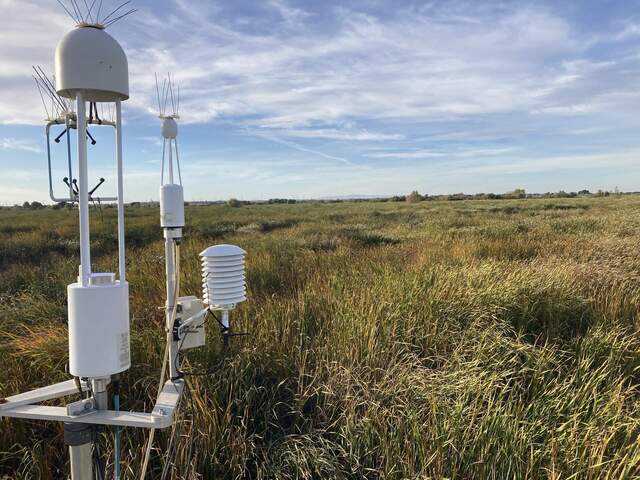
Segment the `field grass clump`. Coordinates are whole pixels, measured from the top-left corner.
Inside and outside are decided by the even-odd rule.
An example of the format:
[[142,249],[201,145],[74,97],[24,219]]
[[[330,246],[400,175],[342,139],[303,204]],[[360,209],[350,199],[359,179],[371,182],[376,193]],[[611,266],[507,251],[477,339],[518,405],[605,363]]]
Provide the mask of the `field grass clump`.
[[[188,206],[186,236],[182,246],[182,294],[200,295],[199,252],[212,243],[234,243],[246,250],[249,300],[233,311],[234,330],[250,334],[234,338],[231,352],[223,353],[215,324],[208,324],[208,345],[186,355],[185,370],[210,374],[187,376],[188,387],[176,426],[179,436],[169,478],[272,479],[559,479],[640,479],[640,250],[640,197],[563,199],[561,203],[532,199],[521,200],[399,203],[374,202],[321,204]],[[66,377],[66,286],[77,276],[76,210],[0,210],[0,354],[0,395],[8,395]],[[157,208],[127,207],[127,259],[131,298],[133,367],[123,376],[122,408],[151,410],[162,353],[164,290],[164,255]],[[0,478],[64,478],[67,467],[60,424],[1,419]],[[95,270],[116,270],[115,209],[92,211]],[[123,437],[124,479],[138,478],[145,432],[128,428]],[[160,478],[171,431],[158,432],[149,478]],[[112,455],[111,444],[104,439],[105,456]]]

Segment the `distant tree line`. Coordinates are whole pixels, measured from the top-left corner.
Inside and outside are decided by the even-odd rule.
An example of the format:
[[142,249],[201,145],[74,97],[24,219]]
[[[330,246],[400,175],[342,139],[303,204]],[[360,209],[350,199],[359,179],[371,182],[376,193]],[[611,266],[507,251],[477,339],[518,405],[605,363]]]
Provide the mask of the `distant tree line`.
[[612,191],[607,191],[599,190],[593,193],[586,189],[581,190],[577,192],[568,192],[561,190],[557,192],[535,193],[528,193],[522,188],[517,188],[509,192],[500,194],[492,193],[481,193],[471,194],[459,193],[439,195],[431,195],[421,194],[416,190],[406,195],[398,195],[390,197],[386,199],[377,199],[372,201],[404,202],[411,203],[436,200],[443,201],[478,200],[526,199],[527,198],[571,198],[588,196],[603,197],[614,195],[622,195],[638,193],[634,192],[622,193],[617,187]]
[[[613,195],[623,195],[636,194],[640,192],[622,192],[616,187],[613,191],[599,190],[592,192],[586,189],[568,192],[561,190],[557,192],[535,193],[528,193],[522,188],[517,188],[512,191],[500,194],[492,193],[482,193],[470,194],[460,193],[437,195],[420,194],[419,191],[415,190],[406,195],[396,195],[389,197],[337,199],[309,200],[302,200],[286,198],[274,198],[264,201],[251,201],[232,198],[226,201],[200,201],[184,202],[188,206],[225,204],[231,207],[240,207],[244,205],[263,204],[327,203],[358,202],[396,202],[417,203],[425,201],[493,200],[512,199],[543,198],[570,198],[590,196],[597,197],[607,197]],[[21,205],[15,205],[11,207],[0,207],[1,208],[20,208],[32,210],[37,210],[47,208],[57,209],[66,208],[74,208],[75,204],[66,202],[62,202],[51,205],[45,205],[38,201],[26,201]],[[150,201],[148,202],[131,202],[127,205],[132,207],[147,206],[158,207],[158,202]],[[104,204],[102,208],[112,208],[113,204]]]

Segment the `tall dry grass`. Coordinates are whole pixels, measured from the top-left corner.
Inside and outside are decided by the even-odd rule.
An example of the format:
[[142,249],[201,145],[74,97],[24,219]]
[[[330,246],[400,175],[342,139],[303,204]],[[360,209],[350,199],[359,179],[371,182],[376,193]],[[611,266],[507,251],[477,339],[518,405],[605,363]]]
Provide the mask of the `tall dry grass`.
[[[638,308],[640,304],[640,197],[598,199],[436,202],[414,204],[370,203],[189,207],[181,284],[185,294],[199,294],[198,252],[210,243],[239,243],[247,252],[248,301],[234,313],[235,329],[252,335],[235,338],[231,353],[224,358],[214,326],[208,330],[208,347],[187,354],[188,367],[197,370],[221,365],[214,374],[188,377],[189,390],[181,409],[172,478],[333,479],[547,478],[560,479],[640,478],[640,339],[638,335]],[[0,347],[4,367],[0,371],[0,393],[7,395],[65,377],[66,345],[65,285],[77,274],[76,212],[4,210],[0,212]],[[151,409],[162,352],[162,311],[164,284],[163,246],[155,209],[130,207],[127,212],[128,276],[131,286],[133,368],[124,376],[123,409]],[[64,478],[67,467],[60,424],[0,420],[0,474],[13,478]],[[105,209],[101,216],[94,212],[94,269],[115,270],[114,210]],[[124,436],[125,478],[134,478],[140,467],[144,432],[128,428]],[[171,431],[160,433],[148,478],[159,478]],[[105,432],[104,447],[111,454]]]

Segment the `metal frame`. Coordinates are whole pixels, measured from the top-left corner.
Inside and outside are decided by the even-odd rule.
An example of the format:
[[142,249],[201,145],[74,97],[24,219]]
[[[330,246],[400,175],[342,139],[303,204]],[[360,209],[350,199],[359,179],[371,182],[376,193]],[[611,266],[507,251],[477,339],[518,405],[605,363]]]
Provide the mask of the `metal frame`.
[[[48,175],[49,185],[49,196],[53,202],[78,202],[78,195],[74,193],[71,184],[73,177],[73,173],[71,157],[70,129],[77,129],[77,116],[65,115],[54,120],[50,120],[46,123],[45,130],[47,145]],[[68,174],[69,182],[69,197],[61,198],[55,196],[53,184],[52,169],[50,129],[55,125],[65,125],[66,129],[67,145]],[[116,141],[118,138],[117,126],[115,122],[104,120],[99,123],[93,122],[90,123],[85,120],[86,124],[101,126],[112,126],[116,131]],[[90,200],[97,200],[103,202],[108,202],[117,201],[119,197],[92,197],[90,194]]]
[[[0,417],[23,418],[25,419],[114,426],[161,429],[168,427],[172,424],[174,414],[178,406],[184,387],[184,379],[166,381],[151,413],[107,410],[98,410],[93,399],[86,399],[68,404],[62,407],[37,405],[38,403],[79,393],[78,386],[74,380],[69,380],[9,397],[0,406]],[[81,386],[82,391],[87,391],[87,386]]]

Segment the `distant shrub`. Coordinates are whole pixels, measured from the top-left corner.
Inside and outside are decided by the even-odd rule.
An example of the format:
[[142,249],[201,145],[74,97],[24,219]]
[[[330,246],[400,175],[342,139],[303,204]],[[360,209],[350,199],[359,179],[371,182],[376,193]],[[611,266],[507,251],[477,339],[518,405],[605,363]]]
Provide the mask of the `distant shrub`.
[[510,192],[504,194],[503,198],[512,199],[522,199],[526,198],[526,193],[525,189],[521,188],[517,188]]
[[240,207],[242,206],[242,202],[237,199],[233,198],[230,198],[227,202],[227,206],[235,208]]
[[410,194],[406,196],[406,202],[409,203],[417,203],[423,200],[423,198],[421,194],[416,190],[410,193]]

